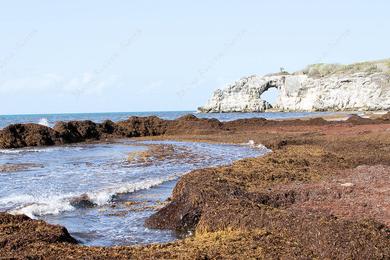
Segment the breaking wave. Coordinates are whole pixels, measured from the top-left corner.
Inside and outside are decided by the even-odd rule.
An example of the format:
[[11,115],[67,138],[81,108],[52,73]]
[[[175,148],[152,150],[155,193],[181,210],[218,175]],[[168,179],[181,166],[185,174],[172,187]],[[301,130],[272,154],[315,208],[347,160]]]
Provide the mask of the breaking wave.
[[16,209],[8,211],[9,213],[17,215],[18,214],[24,214],[32,218],[34,218],[45,215],[56,215],[62,212],[75,210],[76,208],[71,201],[76,201],[81,198],[94,205],[99,206],[103,206],[111,203],[114,197],[119,194],[131,193],[142,190],[149,189],[162,184],[176,179],[185,173],[181,174],[177,174],[171,175],[165,178],[160,178],[145,180],[133,183],[127,183],[113,187],[104,189],[100,191],[90,192],[82,194],[68,194],[60,195],[48,198],[37,198],[31,195],[13,196],[0,199],[0,204],[14,203],[23,205]]
[[57,151],[61,151],[69,149],[76,150],[81,150],[86,149],[86,147],[78,146],[64,146],[60,147],[55,147],[35,148],[25,148],[5,149],[0,149],[0,154],[15,154],[34,153],[44,153]]
[[[158,206],[169,197],[176,180],[185,173],[196,169],[224,165],[240,159],[263,155],[268,151],[266,147],[252,142],[242,145],[215,144],[163,141],[137,142],[125,140],[111,143],[97,144],[81,144],[65,146],[37,147],[31,148],[0,150],[0,164],[35,164],[44,165],[20,174],[9,173],[1,174],[0,179],[0,190],[0,210],[14,214],[24,214],[32,218],[45,220],[51,223],[66,226],[71,233],[73,229],[86,235],[87,240],[83,241],[89,245],[102,245],[102,240],[109,241],[106,245],[115,245],[125,237],[128,242],[136,236],[138,241],[165,241],[170,239],[171,235],[167,233],[158,234],[154,231],[148,231],[143,228],[143,220],[153,213],[153,209]],[[170,157],[139,164],[132,164],[128,162],[129,153],[136,151],[144,151],[148,144],[171,145],[175,147],[173,156],[174,160]],[[130,207],[127,202],[140,202],[139,207]],[[88,235],[93,233],[93,238]]]
[[42,125],[48,127],[50,126],[49,122],[47,118],[41,118],[38,123],[40,125]]

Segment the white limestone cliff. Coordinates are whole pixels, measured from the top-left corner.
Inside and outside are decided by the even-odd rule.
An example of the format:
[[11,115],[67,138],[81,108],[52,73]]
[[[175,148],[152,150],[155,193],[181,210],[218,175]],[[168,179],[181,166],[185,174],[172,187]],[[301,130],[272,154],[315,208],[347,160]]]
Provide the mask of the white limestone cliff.
[[[386,110],[390,109],[390,74],[385,70],[374,69],[358,71],[349,69],[347,71],[343,66],[343,70],[327,72],[327,75],[322,76],[304,71],[292,74],[288,74],[269,76],[255,76],[245,77],[224,89],[215,91],[206,105],[198,109],[199,112],[263,112],[272,108],[272,111],[359,111]],[[261,99],[261,94],[271,88],[278,88],[280,93],[273,107],[266,101]]]

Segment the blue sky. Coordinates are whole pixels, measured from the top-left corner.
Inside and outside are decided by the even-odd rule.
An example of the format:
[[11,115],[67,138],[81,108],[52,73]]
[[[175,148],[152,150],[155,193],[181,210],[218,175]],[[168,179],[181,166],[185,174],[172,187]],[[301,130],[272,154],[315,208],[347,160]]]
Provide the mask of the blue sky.
[[[206,102],[212,91],[244,76],[255,74],[264,74],[277,71],[282,67],[291,72],[301,69],[308,64],[321,62],[342,63],[389,58],[390,1],[298,1],[228,1],[168,1],[88,1],[20,1],[2,1],[0,11],[0,114],[87,112],[192,110]],[[269,98],[273,100],[274,92]]]

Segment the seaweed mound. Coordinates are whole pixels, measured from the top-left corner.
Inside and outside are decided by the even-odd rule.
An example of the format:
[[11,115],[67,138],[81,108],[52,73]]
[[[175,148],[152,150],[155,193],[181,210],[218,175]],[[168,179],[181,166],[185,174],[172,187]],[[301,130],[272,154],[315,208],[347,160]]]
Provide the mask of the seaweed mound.
[[71,237],[66,228],[60,226],[47,224],[43,221],[33,220],[24,215],[18,215],[14,216],[6,213],[0,213],[0,251],[17,251],[35,243],[55,244],[58,243],[68,243],[75,244],[78,242],[72,237]]
[[30,146],[44,146],[53,145],[58,142],[58,139],[56,131],[48,127],[37,124],[16,124],[10,125],[0,131],[0,148],[16,148]]

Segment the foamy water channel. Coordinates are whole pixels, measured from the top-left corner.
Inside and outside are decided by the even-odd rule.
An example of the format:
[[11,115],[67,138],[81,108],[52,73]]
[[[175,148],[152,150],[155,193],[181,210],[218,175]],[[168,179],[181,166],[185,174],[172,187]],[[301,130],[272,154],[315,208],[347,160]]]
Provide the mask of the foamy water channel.
[[[7,211],[13,214],[25,214],[33,218],[42,219],[50,223],[64,225],[73,236],[85,244],[106,246],[173,241],[178,235],[171,231],[152,230],[144,227],[144,220],[165,204],[165,200],[169,197],[178,178],[191,170],[212,166],[224,165],[240,159],[262,155],[268,151],[262,148],[252,148],[248,146],[166,141],[137,142],[125,140],[121,140],[117,142],[100,144],[87,144],[55,147],[0,150],[0,181],[0,211]],[[151,153],[146,153],[149,148]]]

